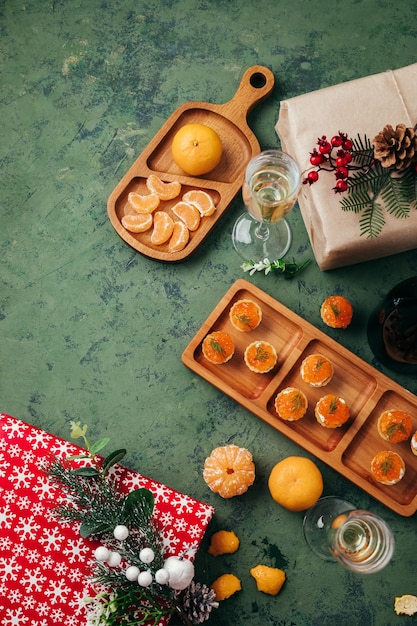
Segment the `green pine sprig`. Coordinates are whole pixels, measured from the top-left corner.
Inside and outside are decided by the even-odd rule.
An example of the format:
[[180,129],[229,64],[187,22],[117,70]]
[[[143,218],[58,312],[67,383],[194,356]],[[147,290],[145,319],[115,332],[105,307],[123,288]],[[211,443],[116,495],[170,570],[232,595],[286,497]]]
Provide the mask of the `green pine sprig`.
[[417,208],[417,176],[414,168],[410,167],[402,171],[393,170],[382,167],[381,162],[373,158],[373,148],[368,136],[363,138],[359,136],[353,140],[354,148],[352,152],[355,163],[360,165],[361,169],[353,172],[349,178],[348,185],[348,195],[342,198],[340,202],[342,210],[360,214],[359,224],[361,237],[372,238],[378,237],[386,224],[385,211],[399,219],[404,219],[410,216],[411,210]]

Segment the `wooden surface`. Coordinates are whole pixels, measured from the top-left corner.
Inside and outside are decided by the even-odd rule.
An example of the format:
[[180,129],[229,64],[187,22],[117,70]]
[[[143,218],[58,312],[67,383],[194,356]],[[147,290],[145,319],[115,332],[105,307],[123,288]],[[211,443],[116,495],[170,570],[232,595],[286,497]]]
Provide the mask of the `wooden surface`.
[[[417,457],[411,452],[410,441],[392,445],[381,438],[377,431],[377,419],[382,412],[393,408],[410,412],[417,428],[416,397],[293,312],[247,281],[239,279],[227,292],[183,352],[182,359],[185,365],[251,411],[260,418],[336,470],[382,503],[403,516],[410,516],[417,510]],[[371,460],[377,451],[391,449],[401,454],[406,464],[405,477],[397,485],[385,486],[373,480],[370,473]],[[315,403],[328,392],[342,397],[350,408],[351,418],[344,426],[333,429],[325,428],[318,423],[314,415]],[[295,422],[284,422],[276,413],[274,402],[277,393],[288,386],[301,389],[308,397],[308,409],[304,418]],[[243,354],[247,344],[257,340],[269,341],[277,349],[278,359],[276,367],[266,374],[257,374],[250,371],[244,363]],[[216,330],[223,330],[231,335],[235,343],[235,353],[231,360],[222,365],[214,365],[205,359],[201,350],[201,342],[207,334]],[[312,353],[319,353],[330,359],[334,368],[334,376],[326,387],[314,388],[304,382],[300,375],[300,365],[304,358]],[[229,310],[237,300],[250,298],[261,306],[263,314],[262,323],[254,331],[242,332],[235,329],[229,320]]]
[[[246,165],[260,150],[258,141],[248,125],[247,116],[254,107],[269,96],[274,86],[274,75],[268,68],[256,65],[247,69],[233,98],[225,104],[211,104],[207,102],[188,102],[181,106],[172,114],[121,180],[108,198],[108,215],[113,226],[122,239],[136,250],[149,257],[164,261],[179,261],[189,257],[207,236],[219,220],[241,188]],[[133,191],[143,195],[150,193],[146,187],[146,179],[152,173],[158,175],[164,182],[179,181],[182,185],[181,196],[169,201],[162,202],[157,210],[166,210],[174,220],[178,220],[171,210],[184,193],[192,189],[202,189],[211,195],[216,206],[216,210],[212,216],[202,218],[200,225],[196,231],[190,233],[190,240],[184,249],[178,252],[169,252],[168,243],[156,245],[151,242],[152,228],[144,233],[135,234],[126,230],[120,222],[125,214],[134,213],[127,203],[128,194]],[[223,151],[220,163],[209,173],[197,178],[186,175],[173,161],[171,153],[172,140],[178,130],[187,123],[201,123],[213,128],[218,134],[222,142]]]

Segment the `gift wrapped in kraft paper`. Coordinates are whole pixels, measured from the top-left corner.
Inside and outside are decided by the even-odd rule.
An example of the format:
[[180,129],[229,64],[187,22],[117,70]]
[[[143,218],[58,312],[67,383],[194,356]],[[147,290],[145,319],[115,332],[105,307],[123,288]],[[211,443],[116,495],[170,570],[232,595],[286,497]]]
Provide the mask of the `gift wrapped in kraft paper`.
[[[417,63],[406,67],[354,80],[289,99],[281,102],[279,116],[275,129],[281,141],[282,149],[294,157],[304,172],[312,167],[309,161],[310,153],[317,145],[317,138],[326,135],[329,139],[340,131],[355,139],[359,135],[363,140],[366,135],[370,140],[389,123],[395,128],[397,124],[404,124],[408,127],[414,127],[417,121]],[[379,258],[412,249],[417,247],[417,209],[411,209],[409,217],[400,219],[384,211],[386,223],[378,237],[360,236],[359,214],[341,209],[340,201],[344,194],[334,194],[335,177],[333,172],[321,172],[319,181],[312,185],[302,185],[299,198],[299,205],[318,265],[322,271]]]

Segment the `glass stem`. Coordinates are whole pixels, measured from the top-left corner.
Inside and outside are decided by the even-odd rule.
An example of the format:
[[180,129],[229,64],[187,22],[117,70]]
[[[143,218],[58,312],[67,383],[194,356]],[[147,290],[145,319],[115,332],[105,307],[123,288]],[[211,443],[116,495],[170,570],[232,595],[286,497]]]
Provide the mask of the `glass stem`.
[[268,239],[269,235],[269,230],[268,225],[264,222],[259,222],[258,226],[256,227],[254,232],[255,232],[256,237],[264,241]]

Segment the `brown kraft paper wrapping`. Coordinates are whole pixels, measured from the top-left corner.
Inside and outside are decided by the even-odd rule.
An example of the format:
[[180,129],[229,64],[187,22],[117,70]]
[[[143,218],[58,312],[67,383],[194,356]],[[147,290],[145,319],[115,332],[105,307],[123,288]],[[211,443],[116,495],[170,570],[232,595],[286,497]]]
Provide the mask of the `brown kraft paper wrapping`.
[[[387,124],[396,125],[402,123],[414,127],[417,121],[417,63],[400,69],[369,76],[295,97],[281,102],[279,116],[275,129],[281,141],[282,149],[295,158],[303,172],[312,167],[309,161],[310,152],[316,147],[318,137],[325,135],[329,138],[341,131],[356,139],[357,135],[371,139]],[[359,214],[343,211],[340,205],[341,194],[335,194],[332,189],[336,180],[333,173],[321,172],[319,181],[312,185],[302,185],[298,202],[318,266],[323,270],[345,266],[417,248],[417,210],[412,209],[408,218],[400,219],[384,212],[386,223],[380,235],[375,238],[360,237]]]

